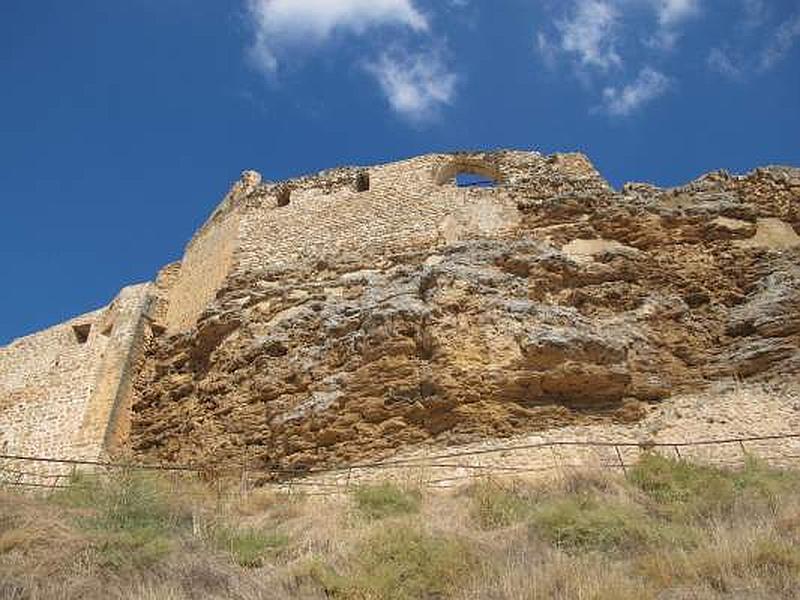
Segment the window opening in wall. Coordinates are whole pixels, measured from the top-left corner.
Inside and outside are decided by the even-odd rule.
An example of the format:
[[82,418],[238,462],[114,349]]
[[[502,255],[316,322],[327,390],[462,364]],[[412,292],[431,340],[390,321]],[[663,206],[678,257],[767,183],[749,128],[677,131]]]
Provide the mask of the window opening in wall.
[[498,167],[490,162],[473,159],[462,159],[458,158],[443,165],[435,172],[434,181],[436,185],[451,185],[455,184],[460,187],[495,187],[502,183],[502,176]]
[[76,339],[79,344],[85,344],[88,340],[91,329],[91,324],[81,324],[79,325],[73,325],[72,328]]
[[370,190],[370,178],[369,173],[361,172],[356,176],[355,183],[355,192],[364,192]]
[[477,173],[465,172],[461,172],[456,175],[455,179],[457,187],[466,188],[488,188],[495,187],[497,184],[495,180]]
[[277,205],[280,207],[286,206],[290,204],[291,196],[291,191],[288,187],[284,187],[277,191]]

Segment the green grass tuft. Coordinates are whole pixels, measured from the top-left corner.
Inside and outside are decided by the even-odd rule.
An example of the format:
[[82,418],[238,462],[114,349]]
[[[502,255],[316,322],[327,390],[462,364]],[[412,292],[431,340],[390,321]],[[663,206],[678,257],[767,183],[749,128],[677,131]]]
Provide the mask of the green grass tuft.
[[527,519],[533,513],[533,499],[518,489],[501,487],[490,482],[482,482],[470,487],[469,494],[473,502],[473,517],[482,529],[495,529],[509,526]]
[[730,470],[670,459],[657,454],[648,454],[643,457],[640,462],[629,471],[628,480],[655,501],[666,515],[674,519],[715,518],[729,514],[738,503],[767,503],[771,508],[784,493],[800,490],[800,479],[796,474],[772,468],[753,459],[748,459],[743,470]]
[[236,529],[224,528],[215,532],[214,538],[216,545],[230,553],[237,565],[248,568],[257,568],[263,566],[264,560],[271,552],[288,545],[288,537],[277,533],[251,529]]
[[570,552],[590,550],[609,552],[627,552],[644,549],[660,544],[667,544],[680,548],[691,548],[697,543],[696,535],[690,528],[653,517],[643,507],[632,501],[622,501],[615,497],[590,494],[578,494],[573,493],[542,499],[531,513],[529,533],[541,538],[558,548]]
[[78,511],[77,525],[91,534],[93,546],[101,566],[115,569],[148,567],[167,556],[175,546],[176,537],[188,530],[191,520],[190,516],[172,504],[160,478],[147,474],[122,472],[111,478],[105,479],[90,475],[77,475],[73,477],[68,488],[50,497],[52,502]]
[[454,538],[429,534],[412,527],[398,527],[383,530],[371,536],[361,544],[346,575],[339,574],[329,567],[318,564],[312,572],[330,597],[342,600],[374,599],[379,600],[415,600],[423,598],[445,598],[463,582],[477,563],[472,553],[464,543]]
[[421,501],[421,494],[416,490],[403,489],[395,484],[387,482],[373,485],[364,485],[359,487],[354,491],[353,496],[358,511],[364,516],[371,519],[380,519],[388,517],[411,514],[419,512]]

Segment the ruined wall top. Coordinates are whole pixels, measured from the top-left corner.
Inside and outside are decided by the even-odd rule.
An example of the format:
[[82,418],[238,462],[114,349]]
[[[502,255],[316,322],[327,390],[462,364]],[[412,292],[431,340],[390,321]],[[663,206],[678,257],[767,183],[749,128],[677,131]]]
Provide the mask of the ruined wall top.
[[[271,200],[276,207],[287,204],[294,193],[303,192],[327,196],[342,190],[356,190],[365,180],[380,183],[382,179],[394,188],[422,188],[452,184],[456,174],[463,172],[479,174],[494,180],[499,187],[512,194],[523,194],[528,198],[545,198],[566,193],[594,194],[612,192],[612,189],[586,156],[580,153],[560,153],[545,155],[535,151],[497,150],[493,151],[468,151],[428,154],[399,161],[371,166],[341,166],[281,181],[266,181],[257,171],[245,170],[231,188],[206,222],[195,235],[189,245],[209,227],[225,218],[232,212],[247,208],[261,208]],[[391,178],[380,176],[391,171]]]

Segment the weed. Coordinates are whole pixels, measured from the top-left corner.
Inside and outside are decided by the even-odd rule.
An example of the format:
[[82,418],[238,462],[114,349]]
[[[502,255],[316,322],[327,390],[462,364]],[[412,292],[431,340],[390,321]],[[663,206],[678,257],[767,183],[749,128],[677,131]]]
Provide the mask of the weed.
[[416,513],[420,510],[421,494],[416,490],[404,489],[392,483],[387,482],[373,485],[364,485],[356,488],[353,495],[357,509],[364,516],[371,519],[380,519],[388,517]]
[[58,505],[80,510],[76,523],[91,534],[100,566],[115,569],[121,569],[127,566],[138,568],[148,567],[168,555],[174,547],[176,534],[188,529],[190,518],[173,505],[157,477],[143,474],[122,472],[107,480],[85,475],[74,476],[69,487],[52,496],[50,500]]
[[665,537],[679,537],[663,529],[659,524],[647,516],[640,507],[632,503],[623,503],[610,498],[603,498],[592,495],[569,495],[543,500],[532,513],[530,529],[533,534],[540,536],[557,547],[570,551],[583,550],[600,550],[604,551],[627,550],[657,541]]
[[262,567],[264,559],[270,551],[284,547],[288,542],[288,537],[280,534],[251,529],[220,528],[215,532],[214,537],[216,545],[230,553],[236,563],[240,566],[250,568]]
[[323,565],[317,565],[313,572],[329,596],[342,600],[373,598],[377,600],[415,600],[423,598],[440,598],[445,596],[467,577],[476,562],[472,554],[464,543],[454,538],[430,535],[412,527],[397,527],[383,530],[365,540],[358,549],[349,573],[342,575]]
[[529,517],[533,509],[532,499],[517,487],[507,488],[488,482],[482,482],[471,487],[469,493],[474,505],[473,512],[474,518],[482,529],[492,529],[506,527],[524,520]]
[[669,459],[655,453],[646,454],[629,472],[628,480],[655,501],[666,515],[675,519],[698,518],[708,518],[727,513],[732,508],[736,493],[736,487],[730,474],[714,467]]

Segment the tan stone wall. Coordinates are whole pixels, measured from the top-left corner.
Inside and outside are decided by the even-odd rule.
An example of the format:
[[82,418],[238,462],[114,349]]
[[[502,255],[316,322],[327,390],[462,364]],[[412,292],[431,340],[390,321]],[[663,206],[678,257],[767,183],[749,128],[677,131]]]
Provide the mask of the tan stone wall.
[[[306,182],[292,192],[290,204],[278,207],[275,199],[267,195],[258,203],[251,202],[241,224],[235,265],[237,273],[256,272],[265,267],[289,267],[296,262],[334,259],[346,253],[370,256],[432,245],[467,235],[498,235],[515,224],[517,217],[516,204],[506,187],[465,189],[456,187],[451,181],[441,184],[437,183],[439,172],[450,165],[452,157],[444,155],[430,155],[368,169],[371,184],[370,191],[356,192],[351,184],[330,189],[324,177]],[[513,169],[501,164],[497,171],[502,176],[513,177]],[[538,155],[520,153],[525,161],[539,160]]]
[[[69,458],[97,458],[103,451],[106,434],[118,404],[124,403],[129,369],[137,347],[136,338],[141,336],[152,296],[148,284],[124,289],[109,306],[16,341],[0,350],[0,447],[3,453]],[[76,334],[75,327],[89,325],[87,340],[81,342]]]
[[[0,452],[76,458],[95,458],[128,435],[129,387],[148,339],[165,327],[168,334],[190,330],[231,277],[264,269],[289,268],[300,262],[336,260],[344,256],[360,257],[367,263],[377,256],[483,235],[495,237],[513,229],[519,220],[515,194],[524,189],[528,197],[544,197],[585,188],[595,190],[607,187],[588,161],[580,155],[545,157],[528,151],[429,155],[375,167],[336,169],[278,184],[262,183],[258,173],[246,171],[188,245],[182,260],[162,269],[155,283],[124,289],[111,305],[0,348]],[[502,185],[494,189],[459,189],[451,179],[459,170],[470,170],[497,178]],[[354,183],[358,174],[369,172],[371,189],[357,193]],[[91,325],[87,341],[79,343],[73,326]],[[279,206],[289,190],[291,197],[289,205]]]
[[199,232],[188,246],[181,264],[179,273],[169,292],[169,305],[166,312],[166,326],[170,332],[185,330],[194,325],[197,319],[206,307],[214,298],[231,269],[233,254],[237,244],[239,217],[238,212],[231,212],[210,222]]
[[[368,168],[339,168],[277,184],[262,184],[259,174],[246,170],[188,246],[180,266],[170,270],[169,301],[164,323],[170,334],[191,329],[230,276],[290,268],[301,262],[335,260],[344,256],[372,257],[482,235],[498,236],[517,224],[516,198],[522,190],[528,198],[587,190],[611,191],[585,156],[574,154],[543,156],[535,152],[501,151],[484,153],[432,154]],[[452,177],[465,169],[498,179],[498,188],[456,188]],[[369,172],[371,189],[359,193],[354,186],[357,174]],[[280,202],[289,190],[290,203]]]
[[[97,325],[104,312],[100,309],[39,333],[22,338],[0,350],[0,446],[4,452],[53,456],[61,456],[71,449],[72,442],[81,425],[86,404],[94,389],[94,373],[108,341]],[[72,325],[92,324],[88,343],[79,344]]]

